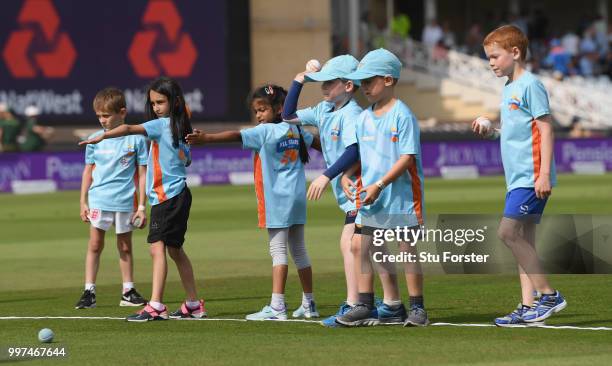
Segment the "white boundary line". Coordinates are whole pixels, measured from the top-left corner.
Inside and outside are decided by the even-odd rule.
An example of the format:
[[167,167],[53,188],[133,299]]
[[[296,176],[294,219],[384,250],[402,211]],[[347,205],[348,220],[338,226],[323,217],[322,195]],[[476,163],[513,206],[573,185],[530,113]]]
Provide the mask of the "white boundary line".
[[[101,317],[85,316],[81,317],[75,316],[0,316],[0,320],[31,320],[52,319],[75,320],[125,320],[125,317],[109,317],[99,316]],[[612,327],[583,327],[564,325],[555,326],[549,325],[518,325],[511,328],[534,328],[557,329],[583,330],[598,331],[612,331]],[[454,323],[439,322],[430,324],[432,326],[443,326],[466,327],[495,327],[495,324],[469,323]],[[184,319],[184,321],[218,321],[241,322],[247,322],[247,319],[225,318],[207,318],[203,319]],[[309,323],[320,323],[316,320],[288,319],[286,320],[271,320],[269,321],[284,322]],[[401,323],[394,324],[388,324],[391,325],[401,325]]]

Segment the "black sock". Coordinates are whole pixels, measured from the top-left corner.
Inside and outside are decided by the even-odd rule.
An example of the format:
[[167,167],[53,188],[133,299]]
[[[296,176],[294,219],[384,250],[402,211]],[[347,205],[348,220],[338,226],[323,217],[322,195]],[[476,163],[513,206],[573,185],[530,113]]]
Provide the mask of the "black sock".
[[367,306],[372,308],[374,305],[374,293],[359,293],[358,296],[358,302],[367,305]]
[[531,308],[532,307],[524,304],[521,304],[523,310],[527,310]]
[[542,293],[542,296],[548,296],[555,297],[557,293],[556,289],[555,291],[552,292],[554,293],[548,294]]
[[422,295],[420,296],[409,296],[409,303],[410,307],[414,306],[415,305],[423,308],[424,306],[424,300]]

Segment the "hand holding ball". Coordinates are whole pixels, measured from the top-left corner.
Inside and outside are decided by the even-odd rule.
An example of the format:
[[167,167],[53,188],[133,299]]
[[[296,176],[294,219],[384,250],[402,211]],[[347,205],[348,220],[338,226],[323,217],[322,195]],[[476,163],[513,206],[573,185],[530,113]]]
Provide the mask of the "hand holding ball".
[[476,123],[478,124],[478,133],[482,135],[488,135],[490,131],[491,127],[491,123],[489,119],[481,116],[476,119]]
[[317,72],[321,69],[321,65],[319,61],[315,59],[312,59],[308,61],[306,65],[306,71],[311,72]]
[[142,221],[141,221],[140,217],[136,217],[133,222],[133,226],[137,228],[140,228],[141,226]]

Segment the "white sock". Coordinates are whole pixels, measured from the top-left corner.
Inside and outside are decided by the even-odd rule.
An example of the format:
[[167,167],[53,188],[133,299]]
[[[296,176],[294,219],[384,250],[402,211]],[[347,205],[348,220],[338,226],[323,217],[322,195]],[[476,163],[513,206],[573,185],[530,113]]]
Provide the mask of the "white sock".
[[285,305],[284,294],[282,294],[272,293],[271,302],[271,307],[275,310],[283,310],[285,309]]
[[164,309],[164,305],[162,303],[153,301],[149,301],[149,303],[148,304],[153,308],[158,311],[162,311]]
[[347,299],[346,301],[347,305],[351,306],[349,307],[354,307],[356,304],[353,302],[352,302]]
[[191,301],[187,300],[185,301],[187,308],[188,308],[193,310],[199,308],[200,304],[200,302],[196,300],[197,301]]
[[93,283],[85,283],[85,287],[84,288],[85,290],[89,290],[94,293],[95,293],[96,285]]
[[311,302],[312,301],[314,300],[313,293],[303,293],[302,302],[303,307],[305,307],[305,308],[310,306]]
[[123,282],[123,292],[124,294],[133,288],[134,288],[134,283],[132,282]]
[[384,299],[383,302],[385,304],[392,307],[398,306],[402,304],[402,301],[400,300],[390,300]]

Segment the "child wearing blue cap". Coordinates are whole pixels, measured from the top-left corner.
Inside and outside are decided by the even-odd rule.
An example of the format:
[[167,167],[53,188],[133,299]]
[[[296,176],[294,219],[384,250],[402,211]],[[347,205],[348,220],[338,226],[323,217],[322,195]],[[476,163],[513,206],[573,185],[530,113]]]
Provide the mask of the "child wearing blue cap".
[[[485,38],[483,45],[491,68],[497,77],[509,77],[503,91],[501,109],[501,130],[490,128],[490,123],[482,125],[481,117],[473,122],[472,127],[475,133],[492,139],[501,138],[500,145],[507,187],[507,191],[504,212],[498,231],[499,238],[510,248],[518,263],[522,298],[516,309],[507,315],[495,319],[494,323],[501,327],[511,327],[540,322],[566,307],[567,303],[563,296],[550,285],[540,265],[535,247],[536,224],[539,222],[552,189],[556,184],[555,166],[553,153],[554,139],[551,114],[546,90],[543,84],[531,73],[524,68],[528,44],[528,39],[517,26],[505,25],[494,30]],[[543,294],[538,301],[534,301],[534,292]]]
[[[373,269],[370,253],[382,249],[373,247],[373,238],[390,229],[401,227],[414,232],[424,224],[424,183],[418,122],[409,108],[394,95],[394,88],[400,76],[402,64],[394,54],[382,48],[370,52],[362,59],[356,71],[346,76],[347,80],[361,80],[361,90],[372,105],[361,113],[356,124],[356,133],[360,154],[351,158],[352,163],[342,166],[343,170],[350,167],[341,179],[345,194],[354,200],[363,193],[362,204],[357,215],[355,233],[352,244],[355,270],[358,278],[359,292],[358,304],[335,321],[346,326],[356,326],[403,322],[405,326],[427,326],[429,322],[423,299],[423,277],[419,263],[405,262],[406,279],[409,294],[410,307],[408,314],[401,300],[393,264],[381,262],[377,265],[384,292],[383,304],[374,308]],[[347,177],[359,167],[359,160],[361,168],[362,187],[358,186]],[[412,243],[399,241],[400,250],[413,253]],[[358,191],[353,195],[351,188]]]
[[[283,119],[293,123],[315,126],[319,129],[322,151],[328,169],[348,150],[357,150],[357,142],[355,132],[355,123],[362,110],[353,97],[358,88],[359,82],[346,79],[348,75],[356,70],[359,61],[350,55],[341,55],[328,60],[319,72],[304,71],[297,74],[292,84],[283,108]],[[341,171],[334,172],[329,169],[312,182],[307,193],[308,199],[314,200],[319,199],[327,186],[330,182],[339,207],[345,214],[345,219],[340,241],[340,247],[343,256],[347,290],[347,297],[336,314],[320,322],[325,326],[333,327],[337,326],[336,317],[345,313],[357,303],[358,290],[351,249],[351,239],[354,232],[357,209],[356,202],[348,200],[342,190],[339,178],[335,178]],[[321,89],[323,96],[323,100],[315,106],[296,111],[297,103],[304,82],[322,82]],[[309,318],[314,309],[307,301],[303,301],[303,305],[292,314],[294,318],[304,317]]]

